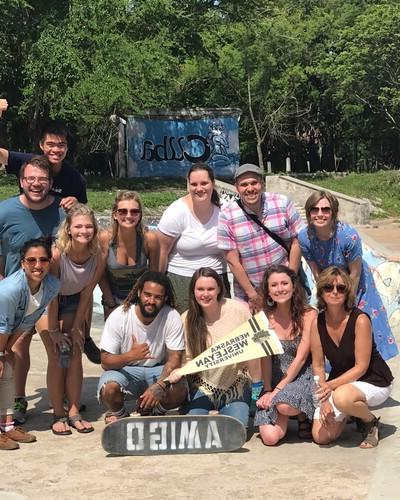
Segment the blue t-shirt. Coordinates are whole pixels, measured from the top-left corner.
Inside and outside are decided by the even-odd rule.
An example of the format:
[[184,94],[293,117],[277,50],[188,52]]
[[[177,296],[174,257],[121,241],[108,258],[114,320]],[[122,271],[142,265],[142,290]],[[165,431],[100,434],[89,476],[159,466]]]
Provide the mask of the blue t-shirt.
[[25,242],[31,239],[50,236],[55,237],[59,226],[65,217],[65,211],[59,206],[60,198],[55,196],[53,203],[47,207],[39,210],[32,210],[25,207],[17,196],[6,200],[0,203],[0,254],[5,258],[5,277],[17,271],[20,267],[20,251]]
[[[50,193],[63,197],[73,196],[76,197],[79,202],[83,203],[87,203],[86,182],[82,175],[78,171],[65,161],[63,160],[60,171],[57,175],[53,176],[53,184]],[[10,174],[14,174],[18,176],[20,168],[25,162],[30,160],[35,155],[32,153],[25,153],[9,151],[8,164],[6,167],[6,172]]]

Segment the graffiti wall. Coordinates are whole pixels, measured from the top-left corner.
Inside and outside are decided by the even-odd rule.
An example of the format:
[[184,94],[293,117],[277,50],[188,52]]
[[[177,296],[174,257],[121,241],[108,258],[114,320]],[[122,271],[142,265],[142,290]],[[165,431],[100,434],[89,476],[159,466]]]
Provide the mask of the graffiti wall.
[[199,162],[205,162],[212,167],[219,178],[232,179],[235,168],[239,165],[239,143],[238,134],[239,114],[233,114],[229,116],[213,116],[196,119],[169,119],[128,117],[127,124],[127,138],[128,160],[127,169],[128,177],[150,177],[154,176],[169,177],[183,177],[193,164]]

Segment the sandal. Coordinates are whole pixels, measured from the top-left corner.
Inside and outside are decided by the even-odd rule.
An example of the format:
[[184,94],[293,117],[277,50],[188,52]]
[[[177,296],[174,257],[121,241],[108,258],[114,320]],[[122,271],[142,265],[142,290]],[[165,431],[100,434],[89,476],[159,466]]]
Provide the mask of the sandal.
[[297,435],[299,439],[304,440],[308,440],[312,438],[312,422],[306,417],[302,420],[298,420],[298,428]]
[[375,418],[372,421],[367,423],[363,422],[364,426],[363,433],[363,440],[360,445],[360,449],[368,449],[373,448],[377,446],[379,441],[379,422],[380,418],[373,417]]
[[53,415],[53,421],[51,425],[51,429],[54,435],[71,435],[72,433],[71,429],[66,429],[62,431],[58,431],[53,428],[54,424],[59,423],[68,424],[68,420],[66,416],[65,415],[61,416]]
[[87,427],[77,428],[76,425],[79,421],[83,426],[83,421],[82,417],[78,412],[77,414],[68,418],[68,422],[70,426],[74,428],[78,433],[89,433],[94,431],[94,427],[90,425],[90,427]]
[[104,418],[105,424],[109,424],[113,422],[129,416],[131,415],[129,413],[124,406],[119,410],[114,412],[110,410],[106,411],[105,415],[104,413]]

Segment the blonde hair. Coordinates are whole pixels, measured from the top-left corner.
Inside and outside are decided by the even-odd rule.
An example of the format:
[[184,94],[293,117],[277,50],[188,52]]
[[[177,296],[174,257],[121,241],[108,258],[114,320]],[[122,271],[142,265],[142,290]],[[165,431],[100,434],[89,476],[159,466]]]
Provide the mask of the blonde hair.
[[343,281],[343,282],[346,287],[344,307],[346,311],[352,310],[355,305],[355,293],[351,277],[349,275],[346,271],[336,266],[330,266],[321,272],[318,276],[316,286],[317,284],[317,292],[318,308],[322,310],[322,309],[326,309],[326,304],[323,298],[324,290],[325,285],[332,285],[335,279],[339,276]]
[[114,216],[117,211],[119,203],[123,201],[129,201],[133,200],[138,204],[141,214],[139,218],[135,229],[138,234],[143,237],[144,231],[142,224],[142,203],[139,195],[137,192],[129,190],[119,190],[115,198],[111,216],[111,241],[116,241],[118,235],[119,225],[117,221]]
[[66,217],[58,231],[56,244],[60,251],[66,254],[70,252],[72,246],[72,242],[70,234],[70,228],[72,223],[72,219],[77,216],[87,216],[91,218],[94,228],[94,234],[92,240],[88,244],[89,253],[92,255],[96,254],[98,250],[98,225],[93,210],[84,204],[76,203],[68,212]]

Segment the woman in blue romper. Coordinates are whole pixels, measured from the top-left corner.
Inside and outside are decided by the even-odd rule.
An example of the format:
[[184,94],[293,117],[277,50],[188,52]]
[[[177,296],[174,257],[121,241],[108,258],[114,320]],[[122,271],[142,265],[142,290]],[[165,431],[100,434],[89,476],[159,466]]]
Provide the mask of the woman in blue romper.
[[302,253],[316,278],[321,271],[332,265],[346,269],[349,273],[353,283],[356,296],[356,306],[369,315],[372,321],[374,339],[378,350],[385,360],[392,358],[398,354],[398,349],[389,325],[387,314],[375,284],[372,273],[368,265],[362,258],[362,244],[360,236],[353,227],[338,220],[338,214],[339,204],[337,198],[329,192],[320,191],[312,194],[307,200],[305,206],[308,227],[300,231],[298,237]]

